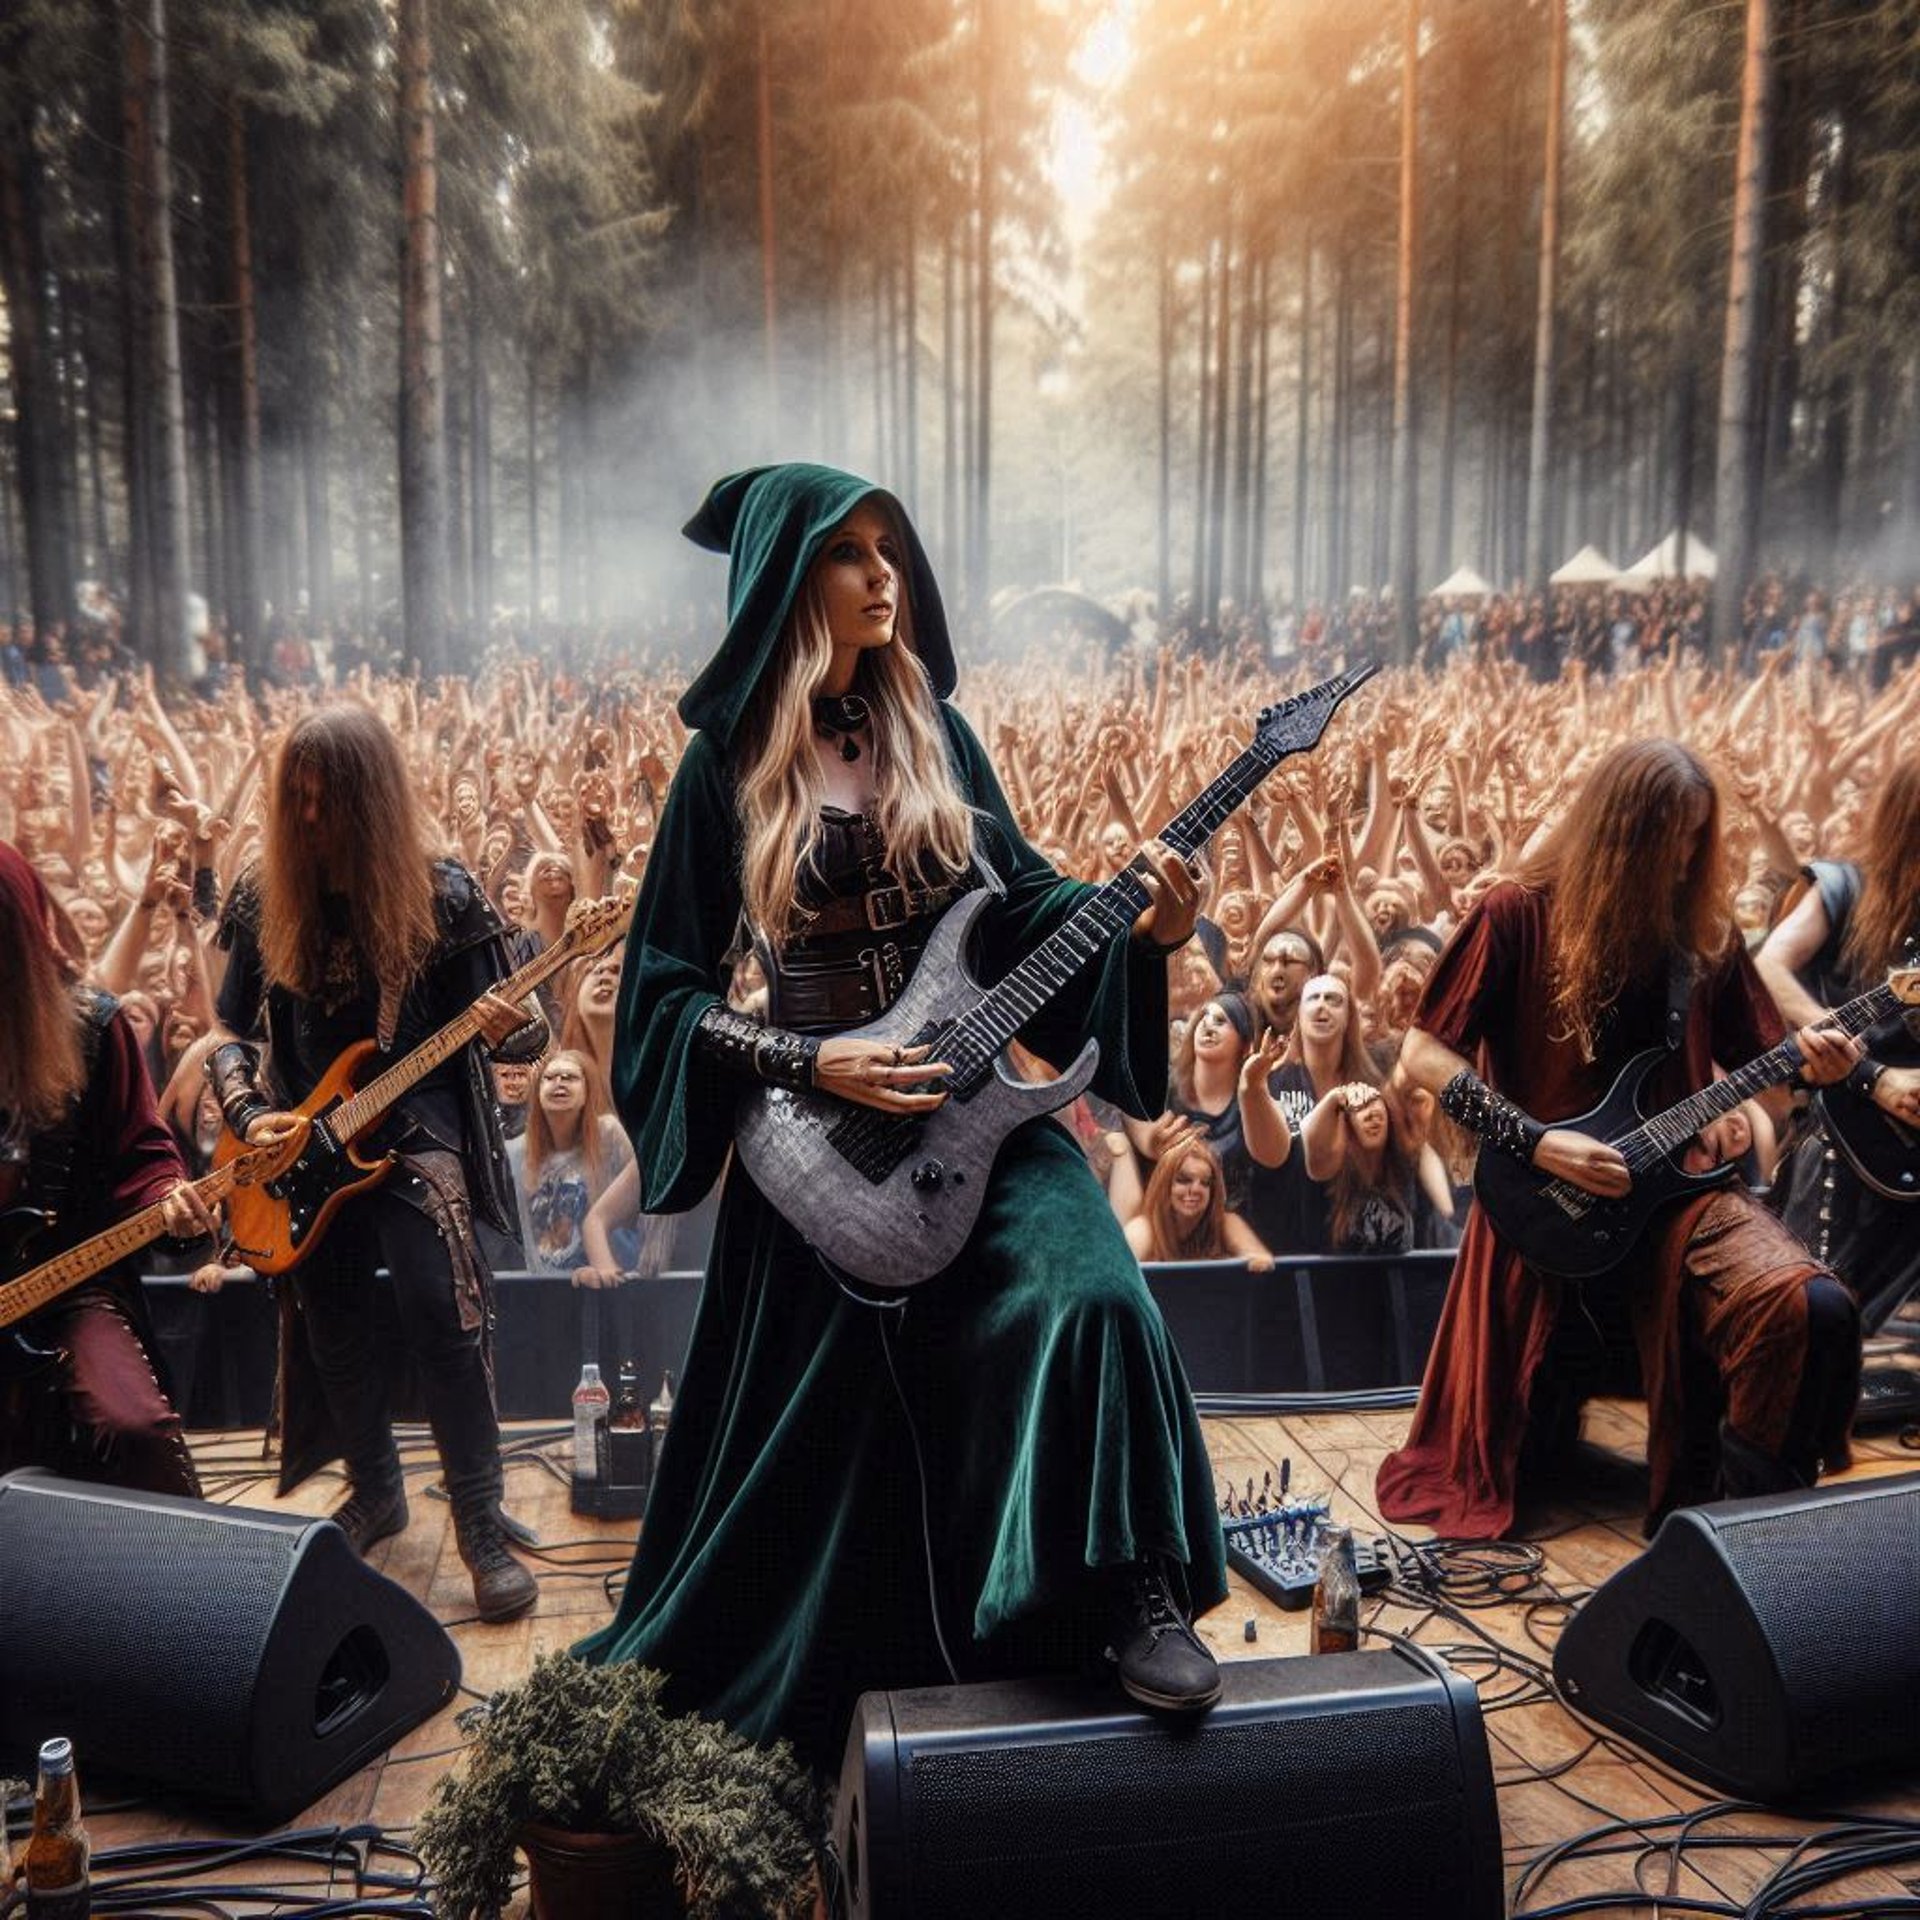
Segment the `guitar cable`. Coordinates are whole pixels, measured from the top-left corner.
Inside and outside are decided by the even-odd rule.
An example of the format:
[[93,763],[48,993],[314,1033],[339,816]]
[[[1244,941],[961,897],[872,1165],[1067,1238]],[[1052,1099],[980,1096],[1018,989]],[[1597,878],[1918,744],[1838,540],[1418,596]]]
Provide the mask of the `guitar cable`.
[[890,1330],[903,1322],[908,1300],[904,1294],[897,1303],[882,1304],[862,1299],[835,1274],[837,1284],[851,1301],[873,1309],[873,1318],[896,1398],[910,1435],[918,1480],[929,1615],[936,1643],[952,1685],[960,1685],[960,1677],[945,1636],[940,1613],[935,1556],[931,1530],[931,1495],[920,1434],[894,1359]]

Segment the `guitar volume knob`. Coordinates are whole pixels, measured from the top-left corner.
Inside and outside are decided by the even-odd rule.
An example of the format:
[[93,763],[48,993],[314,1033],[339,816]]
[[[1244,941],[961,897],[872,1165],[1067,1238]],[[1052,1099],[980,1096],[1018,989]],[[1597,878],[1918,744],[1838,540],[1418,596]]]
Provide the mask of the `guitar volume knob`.
[[915,1167],[910,1176],[911,1185],[917,1190],[923,1192],[936,1191],[941,1187],[944,1177],[944,1169],[940,1160],[929,1158]]

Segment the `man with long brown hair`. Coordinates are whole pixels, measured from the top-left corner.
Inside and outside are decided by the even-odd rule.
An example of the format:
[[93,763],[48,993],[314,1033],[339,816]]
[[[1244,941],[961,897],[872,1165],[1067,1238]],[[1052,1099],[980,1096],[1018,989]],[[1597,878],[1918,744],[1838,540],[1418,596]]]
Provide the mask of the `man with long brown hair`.
[[[1880,983],[1891,966],[1920,964],[1920,751],[1910,751],[1880,787],[1859,863],[1814,859],[1802,869],[1805,890],[1769,935],[1756,957],[1757,968],[1786,1017],[1807,1022]],[[1834,1137],[1839,1121],[1830,1109],[1823,1119],[1810,1110],[1800,1123],[1776,1184],[1785,1220],[1852,1287],[1869,1330],[1879,1325],[1920,1282],[1920,1205],[1875,1191],[1858,1173]],[[1898,1013],[1865,1034],[1865,1053],[1848,1078],[1848,1089],[1900,1126],[1920,1129],[1920,1030]]]
[[[1810,1485],[1822,1466],[1843,1465],[1860,1358],[1852,1299],[1787,1230],[1741,1191],[1722,1188],[1658,1215],[1625,1263],[1583,1287],[1531,1269],[1476,1206],[1468,1220],[1407,1444],[1382,1464],[1377,1485],[1383,1516],[1428,1522],[1445,1534],[1495,1538],[1511,1528],[1518,1484],[1570,1463],[1583,1390],[1620,1390],[1622,1361],[1646,1397],[1651,1519],[1692,1500]],[[1733,931],[1722,864],[1719,799],[1709,770],[1685,746],[1660,740],[1627,743],[1604,756],[1542,850],[1469,912],[1429,979],[1400,1064],[1487,1153],[1504,1153],[1599,1196],[1622,1197],[1632,1185],[1627,1163],[1611,1145],[1556,1122],[1597,1108],[1630,1058],[1651,1047],[1668,1053],[1647,1091],[1650,1108],[1664,1108],[1778,1043],[1784,1027]],[[1856,1048],[1836,1033],[1809,1025],[1797,1037],[1809,1083],[1828,1084],[1851,1069]],[[1703,1167],[1727,1157],[1715,1127],[1693,1149]],[[1587,1334],[1608,1351],[1575,1355],[1576,1336]]]
[[[190,1185],[174,1140],[159,1116],[138,1040],[112,997],[80,986],[79,956],[64,947],[55,907],[38,875],[15,848],[0,841],[0,1210],[0,1222],[44,1216],[46,1226],[10,1260],[11,1234],[0,1248],[0,1279],[11,1278],[158,1201],[175,1236],[195,1240],[210,1230],[211,1218]],[[154,1492],[199,1497],[200,1487],[177,1414],[158,1376],[134,1267],[122,1264],[52,1302],[22,1328],[34,1346],[58,1358],[43,1376],[0,1389],[0,1470],[31,1463]]]
[[[544,1041],[544,1024],[487,992],[507,973],[503,925],[477,883],[457,861],[431,859],[407,770],[392,733],[371,711],[345,704],[312,712],[289,733],[271,775],[263,856],[230,897],[218,934],[230,957],[217,1008],[230,1039],[210,1056],[207,1069],[229,1127],[247,1141],[281,1138],[300,1123],[283,1109],[305,1099],[348,1045],[373,1037],[380,1064],[405,1055],[476,1003],[483,1040],[502,1058],[529,1058]],[[484,1620],[509,1619],[533,1606],[538,1586],[508,1551],[497,1513],[503,1479],[487,1342],[490,1280],[473,1234],[474,1214],[510,1235],[516,1222],[497,1116],[480,1050],[471,1047],[429,1075],[401,1099],[365,1145],[393,1152],[400,1165],[382,1185],[349,1203],[282,1297],[283,1492],[334,1457],[344,1457],[351,1491],[334,1516],[360,1551],[407,1525],[408,1507],[388,1409],[388,1367],[377,1333],[375,1274],[387,1268],[404,1346],[417,1374],[440,1458],[458,1541]],[[265,1036],[272,1091],[261,1091],[256,1050],[236,1037]]]

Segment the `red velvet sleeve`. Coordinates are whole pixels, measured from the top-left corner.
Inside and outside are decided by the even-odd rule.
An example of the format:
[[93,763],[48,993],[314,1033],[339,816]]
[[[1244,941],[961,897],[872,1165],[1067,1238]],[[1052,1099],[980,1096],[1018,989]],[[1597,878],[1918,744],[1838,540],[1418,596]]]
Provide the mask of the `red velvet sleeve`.
[[148,1071],[137,1040],[123,1013],[116,1012],[102,1034],[95,1069],[103,1131],[97,1163],[111,1182],[110,1212],[118,1219],[158,1201],[188,1173],[173,1137],[159,1115]]
[[1735,945],[1717,970],[1709,986],[1712,1061],[1730,1071],[1776,1046],[1788,1030],[1771,996],[1759,976],[1744,945]]
[[1507,924],[1522,898],[1519,888],[1506,884],[1493,889],[1468,911],[1429,975],[1412,1024],[1472,1061],[1486,1033],[1489,1018],[1501,1005],[1512,1005],[1514,951]]

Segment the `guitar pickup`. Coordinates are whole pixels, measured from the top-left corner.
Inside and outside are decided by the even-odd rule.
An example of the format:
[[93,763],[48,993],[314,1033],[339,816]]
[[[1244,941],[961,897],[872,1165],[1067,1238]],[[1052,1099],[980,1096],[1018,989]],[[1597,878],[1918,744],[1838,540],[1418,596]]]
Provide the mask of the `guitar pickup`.
[[919,1120],[891,1116],[870,1108],[849,1110],[827,1130],[827,1140],[870,1184],[882,1184],[916,1146],[922,1129]]

